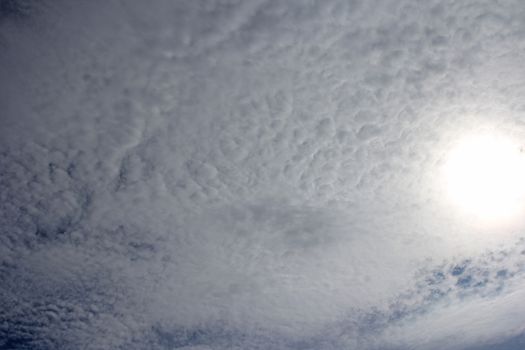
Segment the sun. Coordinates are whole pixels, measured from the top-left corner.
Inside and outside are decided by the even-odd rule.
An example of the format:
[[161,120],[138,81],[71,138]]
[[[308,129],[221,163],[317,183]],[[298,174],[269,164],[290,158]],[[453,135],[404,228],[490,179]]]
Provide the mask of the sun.
[[468,136],[458,143],[449,156],[445,166],[445,172],[448,194],[452,201],[464,212],[486,220],[496,220],[513,217],[520,212],[523,207],[525,196],[525,156],[518,143],[499,135],[485,135]]

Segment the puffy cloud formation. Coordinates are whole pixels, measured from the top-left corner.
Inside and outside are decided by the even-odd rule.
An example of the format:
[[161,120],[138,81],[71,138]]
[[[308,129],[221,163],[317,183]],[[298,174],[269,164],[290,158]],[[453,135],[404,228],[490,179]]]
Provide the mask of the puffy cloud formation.
[[342,1],[225,1],[127,1],[3,0],[0,4],[0,343],[1,349],[375,349],[522,349],[525,318],[525,245],[522,221],[486,226],[455,210],[447,200],[441,170],[448,153],[463,134],[494,129],[524,140],[525,8],[521,1]]

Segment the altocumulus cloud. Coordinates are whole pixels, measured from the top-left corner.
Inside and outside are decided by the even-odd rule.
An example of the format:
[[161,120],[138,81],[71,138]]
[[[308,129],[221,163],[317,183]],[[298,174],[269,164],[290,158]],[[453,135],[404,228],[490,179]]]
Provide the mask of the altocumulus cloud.
[[0,14],[0,348],[5,349],[450,349],[522,349],[525,318],[525,241],[521,238],[524,226],[480,227],[457,213],[443,199],[439,168],[458,136],[472,130],[498,128],[524,139],[525,7],[522,1],[213,1],[128,1],[2,0]]

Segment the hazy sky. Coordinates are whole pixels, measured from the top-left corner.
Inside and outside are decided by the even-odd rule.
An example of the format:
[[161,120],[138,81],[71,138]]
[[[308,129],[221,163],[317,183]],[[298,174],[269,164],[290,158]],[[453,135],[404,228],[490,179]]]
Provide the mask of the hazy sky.
[[157,0],[0,0],[0,349],[24,349],[345,350],[517,350],[525,347],[525,216],[489,221],[464,211],[449,198],[443,169],[448,156],[466,135],[492,134],[525,141],[525,2],[518,0],[407,1],[403,0],[177,1]]

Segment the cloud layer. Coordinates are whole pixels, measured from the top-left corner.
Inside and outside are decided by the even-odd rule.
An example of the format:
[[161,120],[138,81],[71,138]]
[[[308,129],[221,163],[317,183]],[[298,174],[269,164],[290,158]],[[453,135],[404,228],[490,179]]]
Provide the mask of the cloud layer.
[[444,194],[442,166],[454,144],[464,135],[493,129],[519,140],[525,139],[524,85],[525,8],[520,1],[237,1],[43,1],[2,1],[0,20],[0,349],[93,349],[489,349],[494,343],[512,349],[522,343],[525,246],[520,218],[504,225],[484,226],[454,209]]

